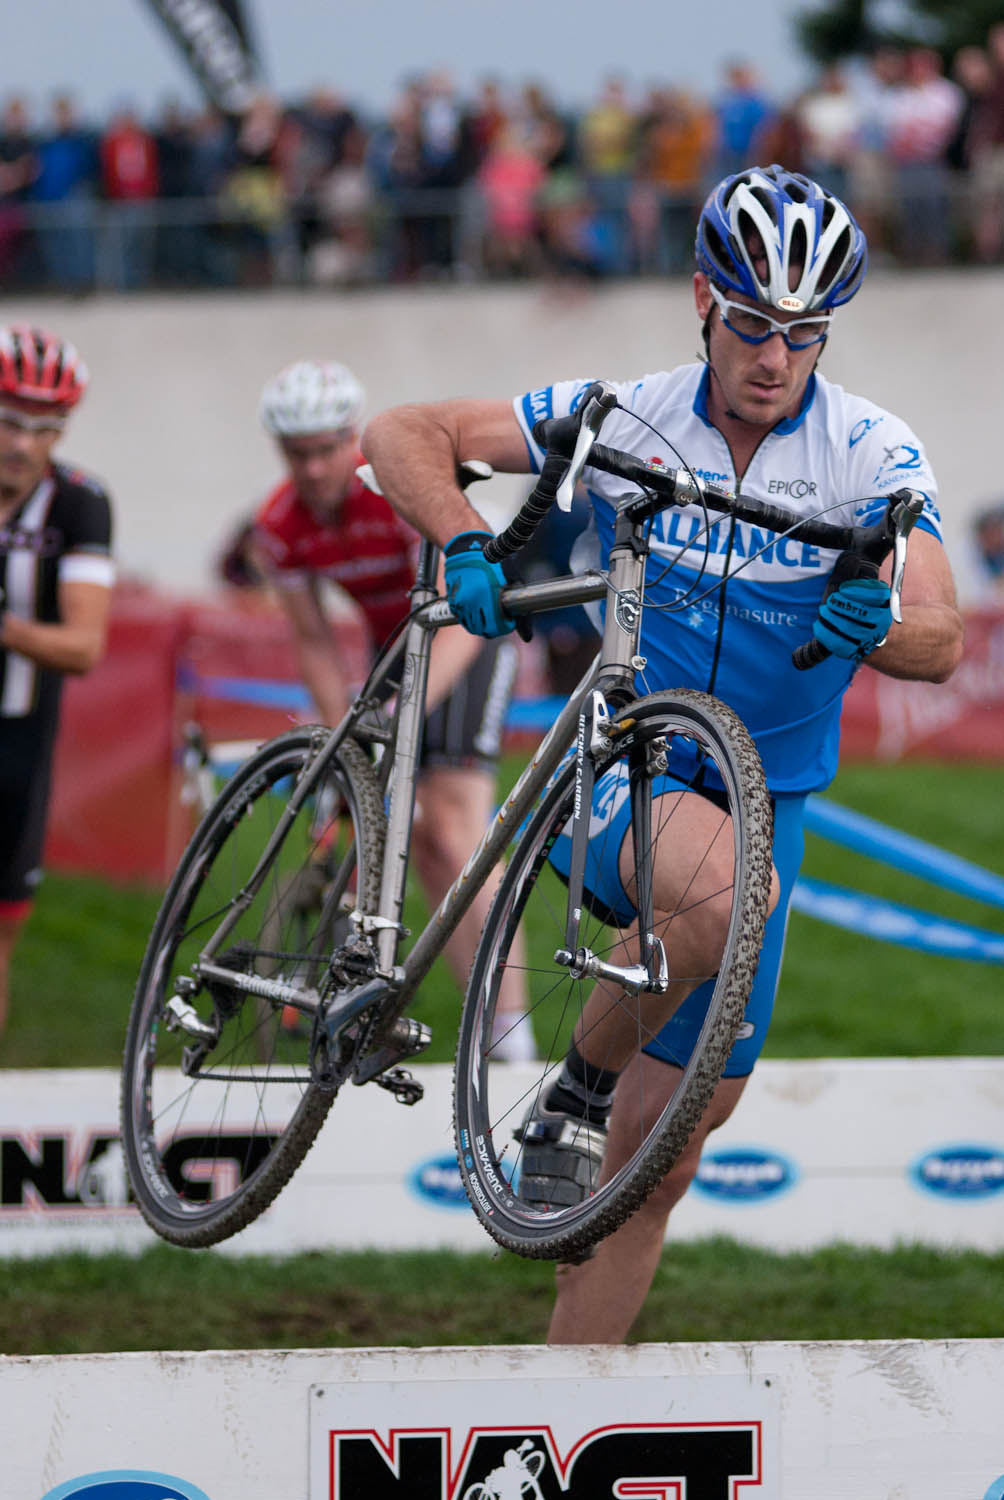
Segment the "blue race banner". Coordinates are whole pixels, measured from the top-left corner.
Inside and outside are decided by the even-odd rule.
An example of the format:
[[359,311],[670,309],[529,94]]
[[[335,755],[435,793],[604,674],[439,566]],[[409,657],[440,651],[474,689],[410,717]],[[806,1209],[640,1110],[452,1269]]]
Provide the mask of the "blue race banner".
[[833,885],[810,877],[800,876],[794,888],[792,906],[801,913],[873,938],[943,956],[1004,965],[1004,935],[964,924],[923,911]]

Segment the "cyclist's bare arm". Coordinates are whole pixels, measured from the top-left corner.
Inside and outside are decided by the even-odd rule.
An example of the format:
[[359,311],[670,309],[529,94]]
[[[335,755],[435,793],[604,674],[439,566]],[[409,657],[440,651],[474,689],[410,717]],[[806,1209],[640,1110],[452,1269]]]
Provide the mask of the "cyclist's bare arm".
[[102,584],[77,580],[61,582],[58,586],[59,621],[50,623],[26,619],[0,609],[0,646],[19,653],[43,668],[73,674],[87,673],[104,655],[113,590]]
[[430,540],[442,545],[462,530],[485,530],[485,522],[456,483],[457,463],[467,459],[482,459],[501,472],[529,472],[527,447],[510,403],[503,400],[454,400],[446,402],[394,407],[373,418],[362,436],[362,449],[391,505]]
[[[891,626],[887,643],[866,657],[866,664],[887,675],[899,678],[943,682],[953,673],[961,657],[963,638],[963,623],[957,608],[954,584],[945,550],[935,537],[917,527],[910,536],[908,559],[904,575],[902,602],[903,624]],[[892,561],[890,557],[882,568],[882,575],[888,582],[891,577]]]

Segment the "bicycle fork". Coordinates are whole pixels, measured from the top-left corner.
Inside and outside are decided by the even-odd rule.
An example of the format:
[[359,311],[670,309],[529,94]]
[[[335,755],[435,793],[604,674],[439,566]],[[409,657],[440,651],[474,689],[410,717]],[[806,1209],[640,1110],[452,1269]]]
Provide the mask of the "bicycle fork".
[[663,944],[654,934],[654,904],[652,875],[651,808],[647,785],[659,768],[641,745],[629,755],[629,791],[638,915],[639,963],[617,966],[598,957],[590,948],[579,944],[597,757],[608,752],[620,726],[612,725],[606,700],[600,689],[590,692],[580,715],[576,749],[576,766],[565,944],[554,953],[555,962],[567,968],[574,979],[610,980],[631,994],[665,994],[669,986],[668,966]]
[[646,665],[638,650],[645,555],[638,545],[637,524],[622,510],[619,515],[610,560],[611,599],[606,610],[599,686],[587,695],[579,716],[576,746],[571,858],[565,944],[555,952],[555,962],[567,967],[574,979],[610,980],[629,993],[665,993],[670,985],[664,945],[654,934],[654,900],[652,871],[651,806],[648,783],[657,770],[647,746],[641,744],[629,751],[629,788],[638,916],[639,962],[627,966],[608,963],[579,942],[597,760],[609,751],[618,738],[631,732],[632,723],[616,724],[611,717],[608,701],[628,701],[635,692],[635,673]]

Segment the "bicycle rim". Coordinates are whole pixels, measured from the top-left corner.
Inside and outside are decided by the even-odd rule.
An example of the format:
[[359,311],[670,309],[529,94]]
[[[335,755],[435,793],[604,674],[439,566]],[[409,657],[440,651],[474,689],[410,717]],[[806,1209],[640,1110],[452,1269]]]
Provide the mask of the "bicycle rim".
[[[657,794],[667,786],[657,773],[662,750],[702,766],[698,785],[720,787],[714,839],[723,840],[732,883],[722,882],[714,898],[727,903],[727,934],[705,1019],[676,1093],[661,1112],[636,1100],[637,1129],[631,1157],[614,1173],[592,1169],[585,1198],[569,1206],[532,1204],[520,1197],[523,1148],[516,1134],[532,1104],[557,1078],[576,1024],[593,986],[555,961],[555,952],[564,946],[568,891],[549,859],[574,810],[574,764],[563,765],[516,841],[473,965],[461,1023],[455,1078],[455,1121],[460,1169],[473,1206],[488,1232],[504,1247],[533,1258],[576,1259],[625,1220],[658,1184],[685,1147],[720,1078],[743,1018],[759,956],[769,895],[772,817],[758,756],[744,726],[728,708],[704,694],[682,691],[655,695],[628,705],[617,717],[617,725],[633,724],[598,767],[609,789],[633,762],[654,766],[645,791],[655,861],[667,856],[691,870],[674,909],[657,913],[655,934],[664,941],[671,979],[686,978],[674,966],[674,921],[698,907],[703,850],[683,847],[678,835],[684,798]],[[517,1066],[496,1060],[492,1040],[501,974],[514,964],[523,971],[527,993],[527,1017],[516,1024],[533,1026],[537,1063]],[[626,966],[640,961],[637,939],[618,928],[609,909],[590,898],[582,917],[579,941],[608,962]],[[622,993],[617,1001],[631,1012],[637,1050],[649,1043],[666,1017],[647,998],[641,1003]],[[598,852],[605,834],[596,832],[590,847]]]
[[[328,982],[331,947],[347,929],[349,909],[375,907],[383,849],[384,811],[369,760],[352,742],[344,742],[283,836],[253,897],[246,884],[265,850],[301,773],[316,760],[324,732],[303,728],[264,745],[228,784],[195,833],[162,904],[142,966],[127,1033],[122,1086],[122,1139],[134,1195],[144,1217],[162,1237],[182,1246],[205,1246],[225,1239],[252,1221],[275,1198],[313,1143],[335,1096],[315,1082],[310,1067],[313,1015]],[[302,996],[301,1009],[214,979],[194,987],[188,1026],[175,1026],[168,1004],[198,972],[204,944],[228,914],[240,913],[214,961],[237,975],[290,985]],[[217,1034],[206,1043],[194,1032],[200,1024]]]

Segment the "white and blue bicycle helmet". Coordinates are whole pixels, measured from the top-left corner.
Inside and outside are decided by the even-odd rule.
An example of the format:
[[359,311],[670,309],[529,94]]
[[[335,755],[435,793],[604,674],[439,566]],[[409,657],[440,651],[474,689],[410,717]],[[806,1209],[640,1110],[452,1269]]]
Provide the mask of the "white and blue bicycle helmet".
[[[828,311],[850,300],[858,291],[867,267],[866,238],[845,204],[808,177],[776,165],[752,167],[724,179],[708,197],[699,220],[696,239],[697,267],[721,290],[741,293],[760,303],[787,311]],[[764,244],[766,276],[757,271],[749,246],[754,235]]]
[[304,360],[287,367],[266,384],[260,400],[260,416],[265,429],[275,437],[293,437],[354,428],[358,422],[365,398],[363,388],[350,370],[337,362]]

